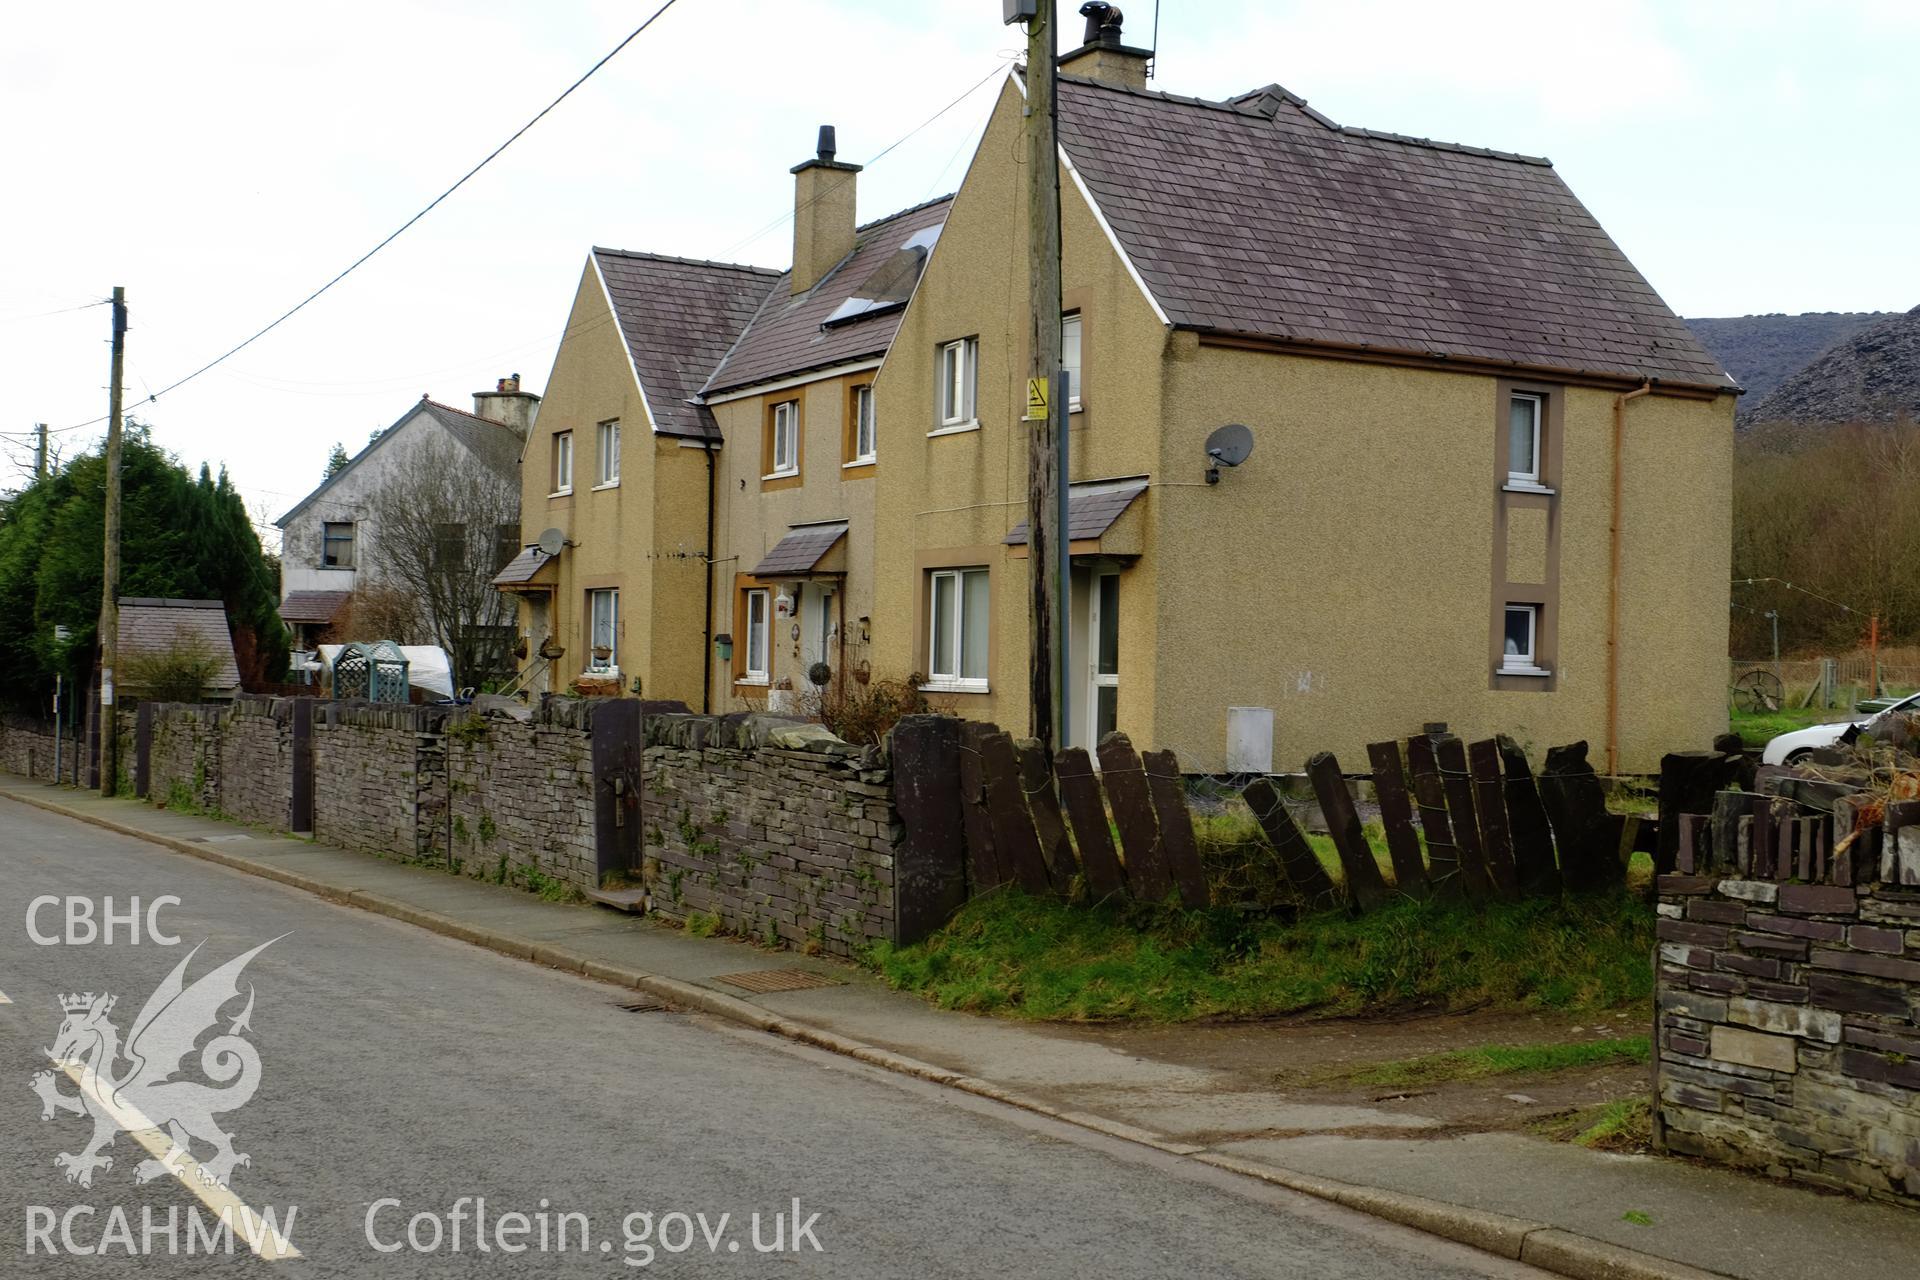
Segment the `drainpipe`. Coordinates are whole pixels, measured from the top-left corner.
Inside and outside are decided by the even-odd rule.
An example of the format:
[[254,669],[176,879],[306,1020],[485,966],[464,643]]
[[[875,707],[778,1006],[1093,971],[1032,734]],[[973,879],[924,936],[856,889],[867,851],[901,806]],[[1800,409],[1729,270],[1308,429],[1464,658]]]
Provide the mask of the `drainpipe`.
[[1613,408],[1612,461],[1612,478],[1608,604],[1606,714],[1606,773],[1610,778],[1618,773],[1619,700],[1619,610],[1623,500],[1623,452],[1627,402],[1652,392],[1652,385],[1649,379],[1636,390],[1616,395]]
[[712,614],[713,604],[715,531],[716,475],[713,442],[709,437],[704,443],[708,475],[707,494],[707,520],[706,549],[703,559],[705,563],[705,596],[703,605],[704,637],[702,654],[703,672],[703,693],[702,714],[711,714],[711,693],[714,657],[713,652],[714,627]]

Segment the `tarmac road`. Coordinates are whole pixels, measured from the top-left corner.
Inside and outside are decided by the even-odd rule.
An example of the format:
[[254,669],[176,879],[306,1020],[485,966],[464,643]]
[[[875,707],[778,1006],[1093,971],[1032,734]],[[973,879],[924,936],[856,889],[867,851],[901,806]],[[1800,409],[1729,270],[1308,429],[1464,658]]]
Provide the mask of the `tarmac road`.
[[[618,1009],[636,994],[538,968],[18,804],[0,800],[0,1024],[0,1275],[284,1272],[297,1277],[618,1274],[660,1270],[849,1276],[1372,1277],[1538,1276],[1542,1273],[1299,1196],[1010,1108],[694,1016]],[[252,1162],[234,1169],[230,1193],[254,1212],[270,1207],[299,1259],[265,1262],[236,1239],[233,1255],[204,1256],[188,1215],[216,1227],[208,1205],[173,1174],[135,1182],[148,1151],[120,1132],[88,1188],[69,1182],[54,1157],[84,1147],[91,1123],[64,1111],[45,1121],[31,1078],[48,1068],[66,993],[115,993],[107,1021],[126,1036],[150,995],[198,943],[187,983],[276,937],[248,966],[204,1042],[236,1022],[252,989],[249,1040],[260,1058],[258,1090],[244,1106],[216,1117]],[[116,911],[172,895],[156,922],[180,944],[130,943],[123,923],[111,945],[64,940],[65,899],[113,900]],[[32,918],[46,946],[29,936],[29,904],[46,895],[60,900]],[[105,1105],[166,1105],[130,1089]],[[778,962],[743,948],[743,969]],[[492,1251],[476,1250],[477,1217]],[[201,1080],[194,1052],[182,1076]]]

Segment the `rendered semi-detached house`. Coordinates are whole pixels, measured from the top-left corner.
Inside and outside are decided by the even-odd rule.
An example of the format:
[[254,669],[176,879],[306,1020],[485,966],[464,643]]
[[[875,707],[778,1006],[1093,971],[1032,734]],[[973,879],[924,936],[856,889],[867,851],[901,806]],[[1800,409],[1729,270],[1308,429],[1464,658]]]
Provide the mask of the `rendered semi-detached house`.
[[[1320,749],[1358,762],[1364,745],[1444,720],[1462,735],[1510,734],[1535,747],[1587,738],[1598,766],[1649,771],[1663,751],[1702,745],[1725,728],[1724,647],[1730,573],[1730,462],[1735,386],[1543,160],[1340,127],[1276,85],[1216,103],[1146,91],[1145,56],[1109,34],[1062,60],[1059,88],[1065,345],[1077,395],[1071,414],[1071,741],[1086,745],[1116,727],[1202,771],[1226,769],[1229,707],[1273,710],[1273,768],[1293,770]],[[963,713],[1026,731],[1028,562],[1024,559],[1027,200],[1019,140],[1025,96],[1017,76],[1006,85],[874,389],[880,420],[875,616],[906,622],[876,632],[874,669],[929,672]],[[1207,436],[1228,422],[1252,429],[1252,457],[1208,484]],[[954,352],[964,353],[966,414],[954,414]]]
[[[1639,771],[1722,730],[1734,386],[1543,160],[1340,127],[1276,85],[1216,103],[1146,91],[1145,58],[1110,30],[1060,61],[1064,346],[1072,380],[1070,742],[1087,745],[1116,727],[1205,771],[1226,768],[1229,707],[1272,709],[1272,767],[1289,770],[1323,748],[1357,760],[1363,745],[1442,719],[1463,735],[1508,733],[1536,747],[1586,737],[1600,766]],[[796,172],[795,269],[788,274],[597,251],[561,352],[528,466],[527,538],[541,518],[576,542],[550,564],[524,558],[530,639],[568,648],[555,688],[612,653],[623,687],[720,711],[780,702],[822,662],[835,678],[917,676],[957,712],[1026,732],[1026,172],[1018,161],[1024,92],[1010,76],[958,194],[855,229],[855,172],[824,149]],[[626,427],[627,455],[616,491],[551,480],[560,456],[585,477],[608,420]],[[1252,429],[1253,456],[1209,485],[1205,439],[1227,422]],[[647,480],[631,489],[637,439]]]

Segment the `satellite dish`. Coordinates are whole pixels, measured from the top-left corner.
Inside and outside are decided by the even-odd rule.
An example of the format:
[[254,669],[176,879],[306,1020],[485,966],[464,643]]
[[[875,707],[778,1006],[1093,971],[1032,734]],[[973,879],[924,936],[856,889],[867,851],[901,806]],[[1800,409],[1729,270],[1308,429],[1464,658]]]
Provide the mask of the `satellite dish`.
[[1246,460],[1253,448],[1253,435],[1249,428],[1242,424],[1231,423],[1215,429],[1205,441],[1205,449],[1208,457],[1213,463],[1230,467],[1236,467]]
[[550,557],[557,556],[566,544],[566,539],[564,534],[560,529],[549,527],[540,534],[536,544],[540,552],[545,556]]

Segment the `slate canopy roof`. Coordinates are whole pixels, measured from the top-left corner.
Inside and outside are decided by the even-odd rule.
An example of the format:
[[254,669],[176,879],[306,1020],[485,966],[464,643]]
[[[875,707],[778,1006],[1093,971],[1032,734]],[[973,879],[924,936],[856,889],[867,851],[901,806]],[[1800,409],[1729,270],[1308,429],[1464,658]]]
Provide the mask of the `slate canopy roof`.
[[1657,294],[1544,159],[1339,126],[1276,84],[1225,102],[1210,102],[1061,76],[1058,96],[1062,146],[1150,293],[1172,325],[1201,331],[1659,381],[1730,391],[1736,384]]

